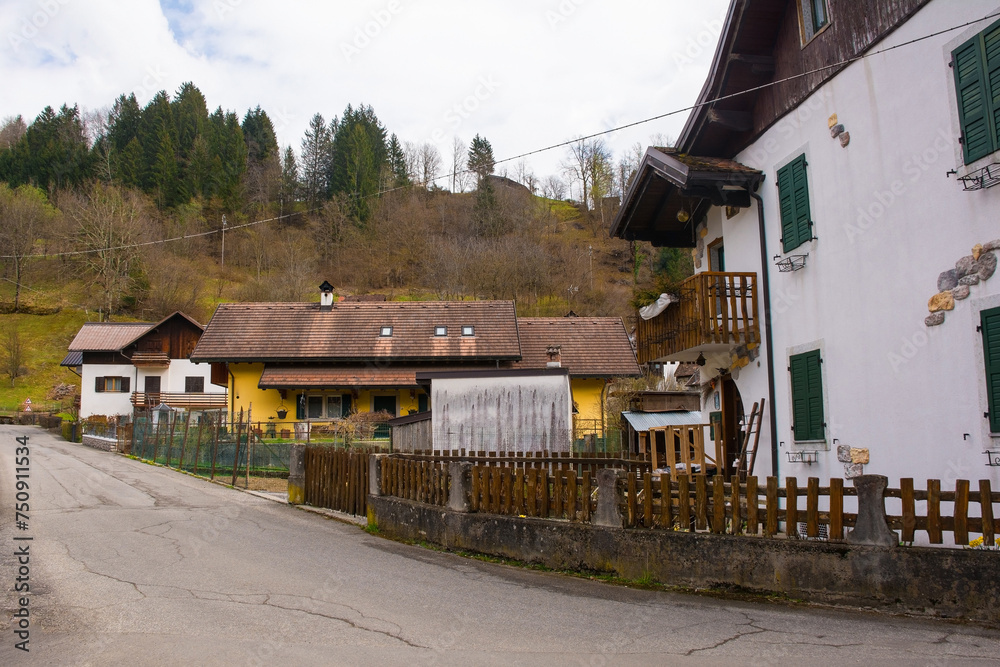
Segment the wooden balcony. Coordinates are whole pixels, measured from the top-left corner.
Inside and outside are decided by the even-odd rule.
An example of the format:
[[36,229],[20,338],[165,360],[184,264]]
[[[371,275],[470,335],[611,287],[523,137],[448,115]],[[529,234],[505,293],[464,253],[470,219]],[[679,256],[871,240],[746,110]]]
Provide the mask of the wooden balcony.
[[226,409],[228,405],[226,392],[216,393],[190,392],[133,392],[131,396],[131,404],[138,409],[153,409],[162,403],[172,408],[180,408],[194,410]]
[[640,363],[668,360],[693,361],[699,351],[710,352],[730,351],[742,345],[760,343],[755,273],[702,272],[684,281],[679,290],[680,302],[671,304],[661,313],[649,321],[638,317],[637,338],[637,355]]
[[137,367],[153,367],[164,368],[169,367],[170,359],[167,353],[159,350],[151,351],[145,351],[139,350],[134,352],[131,358],[133,365]]

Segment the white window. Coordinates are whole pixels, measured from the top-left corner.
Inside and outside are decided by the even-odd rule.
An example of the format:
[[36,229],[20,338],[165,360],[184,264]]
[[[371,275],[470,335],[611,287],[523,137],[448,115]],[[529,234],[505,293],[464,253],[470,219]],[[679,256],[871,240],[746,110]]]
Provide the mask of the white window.
[[462,336],[470,337],[475,335],[475,327],[471,325],[462,325]]
[[393,328],[392,326],[382,326],[380,329],[380,337],[392,337]]
[[447,336],[447,326],[442,326],[438,325],[440,326],[435,326],[435,331],[434,336],[440,337]]

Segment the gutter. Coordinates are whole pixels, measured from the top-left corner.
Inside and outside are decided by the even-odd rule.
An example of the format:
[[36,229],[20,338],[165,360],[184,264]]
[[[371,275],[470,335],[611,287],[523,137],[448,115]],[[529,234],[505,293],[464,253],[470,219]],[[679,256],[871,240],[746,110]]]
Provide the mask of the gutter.
[[757,201],[758,210],[759,239],[761,259],[761,279],[763,310],[765,330],[765,347],[767,358],[769,415],[771,448],[771,475],[775,477],[779,476],[778,463],[778,441],[776,425],[775,388],[775,379],[772,330],[771,321],[771,304],[769,284],[769,266],[767,259],[764,206],[762,197],[757,192],[749,192],[750,196]]

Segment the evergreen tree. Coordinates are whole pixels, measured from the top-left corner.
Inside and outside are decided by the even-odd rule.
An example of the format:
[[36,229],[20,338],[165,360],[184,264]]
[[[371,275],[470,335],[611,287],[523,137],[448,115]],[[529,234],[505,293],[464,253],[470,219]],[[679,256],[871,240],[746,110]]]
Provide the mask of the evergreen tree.
[[388,180],[389,186],[394,188],[409,185],[410,181],[407,171],[406,157],[402,147],[395,133],[390,136],[387,148],[388,168],[389,176]]
[[281,184],[279,196],[282,215],[287,210],[291,210],[292,206],[298,197],[299,189],[299,174],[297,161],[294,151],[290,145],[285,150],[282,165]]
[[248,150],[248,160],[252,163],[263,163],[267,160],[278,156],[278,146],[277,139],[272,121],[259,105],[254,109],[248,111],[243,120],[242,129]]
[[482,184],[483,179],[494,172],[495,164],[492,147],[489,141],[476,134],[470,145],[467,162],[467,168],[477,174],[477,187]]
[[153,194],[159,206],[169,206],[175,203],[174,199],[178,190],[176,181],[177,177],[176,134],[175,125],[168,95],[165,91],[159,91],[142,111],[138,137],[142,152],[142,170],[140,185],[144,191]]
[[351,216],[361,222],[367,221],[374,209],[374,198],[379,194],[383,167],[388,163],[388,151],[386,141],[386,131],[379,121],[371,107],[362,105],[356,110],[348,105],[338,125],[333,140],[333,156],[330,188],[332,193],[346,195]]
[[232,111],[224,112],[220,106],[209,118],[209,149],[212,156],[213,174],[215,181],[215,190],[217,195],[222,198],[224,205],[231,210],[238,210],[242,204],[241,189],[242,179],[247,167],[248,150],[237,115]]
[[186,82],[179,88],[171,105],[175,127],[178,181],[177,202],[186,202],[193,196],[200,194],[201,182],[192,177],[192,162],[196,141],[206,133],[208,118],[207,104],[204,95],[192,82]]
[[91,155],[78,108],[64,105],[57,114],[51,107],[46,107],[32,123],[10,151],[4,151],[6,157],[3,161],[1,177],[12,185],[32,184],[52,192],[62,187],[79,185],[93,176],[94,161]]
[[118,97],[109,113],[105,133],[98,141],[94,150],[102,165],[102,176],[109,180],[113,180],[129,187],[139,187],[143,173],[142,150],[139,142],[141,118],[142,113],[134,94],[127,96],[123,94]]
[[331,134],[322,115],[317,112],[310,121],[301,145],[302,166],[301,175],[301,193],[304,200],[310,208],[316,208],[327,198],[328,184],[328,164],[332,145]]

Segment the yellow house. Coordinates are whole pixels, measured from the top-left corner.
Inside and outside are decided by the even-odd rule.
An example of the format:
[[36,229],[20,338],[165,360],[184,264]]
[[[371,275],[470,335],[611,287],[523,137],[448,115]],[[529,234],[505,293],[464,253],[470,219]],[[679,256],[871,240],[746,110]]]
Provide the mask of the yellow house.
[[416,379],[417,372],[545,368],[560,364],[570,372],[577,425],[592,433],[600,430],[607,382],[617,376],[640,374],[624,325],[619,318],[517,318],[513,301],[413,302],[334,302],[331,284],[322,284],[320,303],[221,303],[191,356],[192,361],[213,363],[212,382],[227,386],[232,415],[250,412],[252,422],[282,424],[281,428],[295,428],[294,423],[335,421],[356,413],[384,412],[391,418],[429,410],[429,395]]

